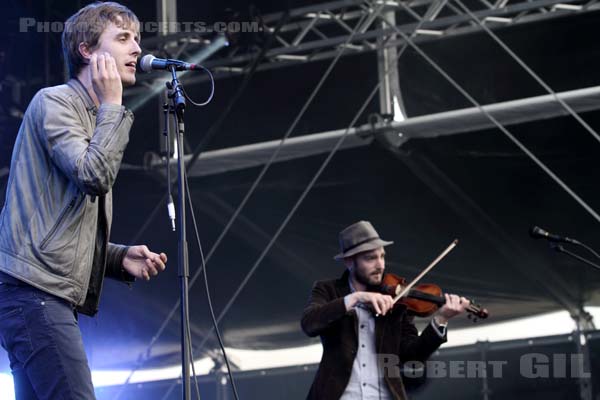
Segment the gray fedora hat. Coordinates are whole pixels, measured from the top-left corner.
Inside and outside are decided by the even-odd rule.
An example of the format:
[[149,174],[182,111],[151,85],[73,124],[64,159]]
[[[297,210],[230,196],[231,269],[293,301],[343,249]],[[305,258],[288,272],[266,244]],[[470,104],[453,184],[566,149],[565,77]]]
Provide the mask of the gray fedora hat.
[[386,241],[382,240],[370,222],[366,221],[359,221],[347,227],[339,233],[339,240],[341,252],[334,257],[335,260],[340,260],[344,258],[349,257],[362,252],[376,249],[385,246],[395,243],[392,241]]

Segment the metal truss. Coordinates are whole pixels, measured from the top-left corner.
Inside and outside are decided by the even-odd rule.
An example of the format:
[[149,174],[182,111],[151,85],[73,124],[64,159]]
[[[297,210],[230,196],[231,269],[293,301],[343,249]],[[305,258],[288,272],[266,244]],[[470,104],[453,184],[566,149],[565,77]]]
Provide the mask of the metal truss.
[[[379,17],[384,13],[395,12],[397,27],[407,34],[412,34],[420,23],[414,41],[420,43],[480,31],[480,27],[465,13],[450,0],[417,0],[409,1],[373,0],[343,0],[318,4],[291,10],[284,25],[275,35],[276,46],[268,51],[258,67],[261,71],[333,58],[355,28],[358,32],[346,46],[345,56],[401,45],[404,41],[395,37],[393,28],[384,28]],[[598,0],[516,0],[471,0],[467,5],[475,15],[491,28],[502,27],[599,10]],[[240,21],[239,28],[251,28],[257,32],[241,32],[236,35],[240,41],[203,64],[214,72],[216,77],[221,78],[244,74],[246,68],[260,50],[260,43],[266,35],[273,34],[274,28],[281,19],[285,17],[285,13],[275,13],[250,21]],[[193,59],[196,54],[209,44],[214,33],[206,26],[202,31],[177,33],[143,40],[144,49],[157,54],[174,58]],[[205,81],[204,76],[186,78],[186,84]],[[146,85],[156,77],[139,75],[139,81]],[[129,89],[128,94],[146,91],[143,87]]]
[[[275,162],[283,162],[328,153],[342,135],[348,135],[340,149],[349,149],[369,145],[375,139],[381,140],[386,147],[399,148],[407,141],[414,138],[432,138],[478,131],[494,128],[494,124],[482,114],[478,108],[474,107],[409,118],[403,121],[376,120],[371,123],[349,129],[341,129],[298,136],[286,140]],[[202,153],[189,172],[189,177],[202,177],[264,165],[280,144],[280,140],[269,141],[228,148],[209,151]],[[503,125],[513,125],[528,122],[545,120],[568,115],[556,101],[552,94],[533,97],[492,104],[482,107]],[[557,93],[558,97],[564,100],[577,112],[587,112],[600,109],[600,86]],[[163,175],[164,161],[156,154],[145,166],[122,164],[122,170],[144,170]],[[175,174],[176,161],[171,159],[170,164]],[[186,156],[186,163],[190,162],[191,156]]]

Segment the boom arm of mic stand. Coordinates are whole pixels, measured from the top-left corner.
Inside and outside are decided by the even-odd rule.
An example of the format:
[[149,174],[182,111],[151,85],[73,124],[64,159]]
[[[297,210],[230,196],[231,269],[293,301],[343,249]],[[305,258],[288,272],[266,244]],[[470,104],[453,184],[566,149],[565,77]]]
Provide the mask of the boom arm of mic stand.
[[557,244],[551,244],[551,248],[558,252],[566,254],[574,258],[599,270],[600,270],[600,265],[597,264],[577,254],[566,249],[561,245]]
[[599,254],[590,247],[586,245],[585,244],[578,241],[577,240],[575,244],[587,250],[591,253],[596,257],[600,259],[600,254]]

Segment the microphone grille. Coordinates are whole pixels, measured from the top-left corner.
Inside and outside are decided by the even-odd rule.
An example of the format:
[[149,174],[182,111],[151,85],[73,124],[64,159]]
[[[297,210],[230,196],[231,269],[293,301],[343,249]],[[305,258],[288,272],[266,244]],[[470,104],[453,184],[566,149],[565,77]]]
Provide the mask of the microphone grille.
[[537,226],[534,226],[530,228],[529,233],[532,238],[540,238],[545,236],[546,232],[541,228]]
[[151,72],[152,70],[152,63],[155,58],[152,54],[147,54],[141,58],[139,64],[142,71],[147,72]]

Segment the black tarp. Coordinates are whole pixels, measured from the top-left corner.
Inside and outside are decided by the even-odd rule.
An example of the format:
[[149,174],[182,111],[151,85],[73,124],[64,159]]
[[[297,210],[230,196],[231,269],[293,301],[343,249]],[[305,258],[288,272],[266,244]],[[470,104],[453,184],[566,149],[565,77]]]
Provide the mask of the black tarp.
[[[220,325],[227,346],[271,349],[315,343],[302,334],[298,320],[314,280],[340,276],[343,267],[331,259],[337,252],[337,231],[359,219],[371,220],[383,237],[397,242],[388,251],[388,269],[412,278],[456,237],[461,243],[427,278],[447,291],[471,296],[488,308],[492,316],[485,324],[561,309],[565,302],[599,305],[600,273],[554,252],[544,243],[531,240],[526,233],[533,224],[575,237],[599,249],[598,223],[497,129],[438,138],[411,140],[394,153],[375,142],[367,146],[337,153],[230,308]],[[81,317],[81,325],[93,368],[130,368],[144,351],[178,298],[177,237],[171,230],[162,199],[165,190],[162,180],[141,171],[121,171],[114,189],[115,203],[113,241],[128,244],[148,222],[138,241],[170,254],[169,270],[150,283],[139,282],[132,288],[111,282],[105,286],[100,313],[93,319]],[[316,156],[273,165],[209,262],[208,277],[215,312],[220,314],[326,157]],[[596,41],[600,15],[595,12],[497,30],[498,34],[557,91],[598,85],[599,53]],[[281,138],[328,65],[328,61],[257,73],[208,148],[217,149]],[[544,94],[543,90],[482,32],[429,43],[423,48],[482,104]],[[526,123],[509,129],[592,207],[600,210],[600,194],[598,188],[600,144],[571,118],[563,117],[545,121]],[[343,58],[292,136],[345,127],[377,81],[375,54]],[[190,180],[197,222],[206,254],[261,170],[254,168]],[[399,65],[402,92],[409,117],[471,106],[413,51],[406,52]],[[193,149],[223,110],[241,83],[241,77],[217,81],[215,100],[207,107],[187,111],[187,139]],[[141,166],[145,152],[157,151],[159,137],[157,104],[152,101],[138,111],[124,162]],[[201,280],[190,289],[192,335],[195,346],[208,339],[197,355],[216,348]],[[179,361],[179,319],[173,318],[143,367],[173,365]],[[3,119],[0,168],[7,167],[18,120]],[[192,275],[198,270],[200,260],[190,224],[189,238]],[[61,83],[59,57],[51,65],[50,83]],[[193,98],[204,98],[208,87],[201,85],[186,88]],[[195,3],[180,0],[180,14],[194,16]],[[20,77],[14,64],[9,70],[21,79],[44,78],[41,69]],[[582,114],[593,128],[600,127],[598,111]],[[152,18],[146,3],[131,1],[126,4]],[[36,51],[12,50],[32,62],[40,59]],[[63,4],[56,17],[65,18],[77,8]],[[366,123],[368,114],[378,111],[374,101],[358,123]],[[471,322],[462,318],[451,326],[464,327]],[[32,10],[23,5],[14,12],[25,15]],[[57,51],[56,35],[51,35],[51,51]],[[151,219],[151,213],[158,204],[160,212]],[[44,37],[33,35],[26,40],[39,41]],[[205,18],[208,12],[197,11],[197,18]],[[208,9],[213,11],[222,6],[215,2]],[[7,179],[0,178],[2,191]]]

